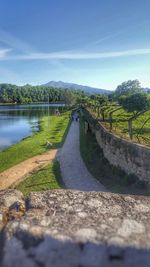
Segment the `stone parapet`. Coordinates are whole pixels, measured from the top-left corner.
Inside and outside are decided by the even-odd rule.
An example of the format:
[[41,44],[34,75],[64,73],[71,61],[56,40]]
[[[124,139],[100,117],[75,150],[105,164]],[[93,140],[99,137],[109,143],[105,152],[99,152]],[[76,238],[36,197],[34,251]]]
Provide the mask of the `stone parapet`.
[[149,266],[150,258],[150,200],[148,197],[113,194],[106,192],[84,192],[69,190],[57,190],[34,193],[31,194],[27,200],[23,200],[22,194],[16,190],[0,191],[1,200],[0,203],[1,216],[0,251],[0,267],[46,267],[50,266],[71,267],[77,267],[132,266]]

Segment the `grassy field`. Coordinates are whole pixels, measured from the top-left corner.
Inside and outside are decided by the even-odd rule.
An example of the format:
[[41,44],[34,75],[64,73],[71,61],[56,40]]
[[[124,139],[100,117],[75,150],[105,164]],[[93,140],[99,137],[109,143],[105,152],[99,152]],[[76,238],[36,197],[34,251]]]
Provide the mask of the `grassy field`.
[[[133,141],[139,143],[144,144],[150,146],[150,120],[148,120],[150,117],[150,111],[148,111],[143,114],[144,115],[139,116],[136,120],[133,120]],[[118,135],[123,138],[128,139],[129,139],[128,127],[128,123],[127,121],[132,115],[133,117],[133,113],[127,113],[125,110],[121,109],[115,112],[114,112],[112,117],[113,119],[113,127],[112,132]],[[109,124],[108,120],[109,116],[109,112],[116,108],[113,106],[108,106],[106,110],[105,111],[105,117],[106,121],[103,123],[105,127],[109,129]],[[147,120],[147,122],[144,126],[142,130],[143,123],[146,122]]]
[[62,182],[61,177],[59,163],[56,161],[54,161],[54,162],[50,164],[29,176],[18,185],[17,184],[16,189],[22,192],[25,197],[29,195],[32,192],[42,191],[54,189],[58,189],[64,187]]
[[104,158],[103,152],[99,145],[97,143],[95,136],[90,132],[89,131],[86,135],[84,129],[84,122],[81,118],[80,123],[80,147],[81,155],[90,173],[102,183],[109,191],[117,193],[137,194],[150,195],[150,189],[145,187],[144,183],[139,181],[135,176],[131,175],[127,175],[120,169],[114,166],[110,165],[110,164],[106,158]]
[[[48,117],[43,117],[40,122],[40,131],[35,133],[31,136],[26,138],[20,142],[14,145],[7,149],[0,152],[0,172],[1,172],[12,166],[13,166],[23,161],[36,155],[44,153],[47,149],[60,147],[64,140],[67,133],[69,127],[70,117],[70,111],[64,113],[60,116],[51,116],[50,119],[50,125],[48,128]],[[47,141],[47,140],[53,145],[48,148],[46,145]]]

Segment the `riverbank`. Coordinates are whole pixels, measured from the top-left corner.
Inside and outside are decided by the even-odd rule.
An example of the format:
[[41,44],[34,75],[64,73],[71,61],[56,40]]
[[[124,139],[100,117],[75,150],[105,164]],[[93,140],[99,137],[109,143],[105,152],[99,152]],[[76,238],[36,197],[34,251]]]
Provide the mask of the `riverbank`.
[[45,166],[51,163],[52,163],[55,158],[57,153],[57,149],[51,149],[46,152],[42,154],[35,156],[20,163],[0,173],[0,189],[15,188],[16,185],[25,180],[26,180],[27,177],[31,175],[31,173],[36,172],[43,168]]
[[[40,120],[39,125],[40,123],[40,130],[39,132],[35,132],[33,135],[28,137],[24,139],[23,140],[7,149],[0,152],[0,172],[2,172],[7,169],[21,162],[39,154],[41,154],[45,152],[49,149],[59,148],[62,144],[64,140],[68,130],[70,123],[70,111],[69,111],[62,113],[61,116],[51,116],[49,126],[48,125],[48,117],[44,117]],[[46,145],[48,141],[49,145]]]

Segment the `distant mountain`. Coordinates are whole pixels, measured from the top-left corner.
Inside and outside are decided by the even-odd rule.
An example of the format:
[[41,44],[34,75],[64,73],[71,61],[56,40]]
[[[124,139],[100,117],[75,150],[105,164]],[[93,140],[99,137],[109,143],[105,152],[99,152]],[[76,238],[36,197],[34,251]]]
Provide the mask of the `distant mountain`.
[[112,93],[112,91],[104,89],[95,88],[87,86],[80,85],[73,83],[68,83],[60,81],[56,82],[57,81],[51,81],[43,85],[45,86],[59,88],[63,88],[72,89],[84,91],[85,93],[92,94],[108,94]]

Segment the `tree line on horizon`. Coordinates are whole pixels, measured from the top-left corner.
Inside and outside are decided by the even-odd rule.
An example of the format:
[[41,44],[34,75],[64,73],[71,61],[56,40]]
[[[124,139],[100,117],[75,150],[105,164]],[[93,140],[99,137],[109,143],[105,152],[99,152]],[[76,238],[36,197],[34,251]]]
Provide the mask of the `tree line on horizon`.
[[[28,84],[23,86],[19,86],[5,83],[0,84],[0,103],[13,103],[19,104],[42,103],[48,103],[48,101],[51,103],[59,103],[57,102],[64,103],[73,105],[75,104],[79,104],[87,99],[95,100],[94,101],[97,105],[102,106],[106,102],[113,102],[115,101],[122,105],[126,106],[126,101],[129,102],[131,97],[131,102],[138,102],[139,99],[147,98],[148,94],[145,93],[138,80],[130,80],[118,85],[115,91],[108,95],[100,94],[87,94],[80,90],[71,89],[57,88],[45,86],[33,86]],[[141,101],[138,103],[142,105]],[[132,105],[134,103],[131,103],[131,107]],[[137,95],[137,97],[134,96]]]
[[74,90],[61,88],[57,88],[42,86],[36,86],[28,85],[20,86],[9,84],[0,84],[0,103],[3,103],[8,104],[6,103],[15,104],[20,104],[41,103],[52,103],[62,103],[69,104],[74,103],[76,98],[83,94],[81,91]]

